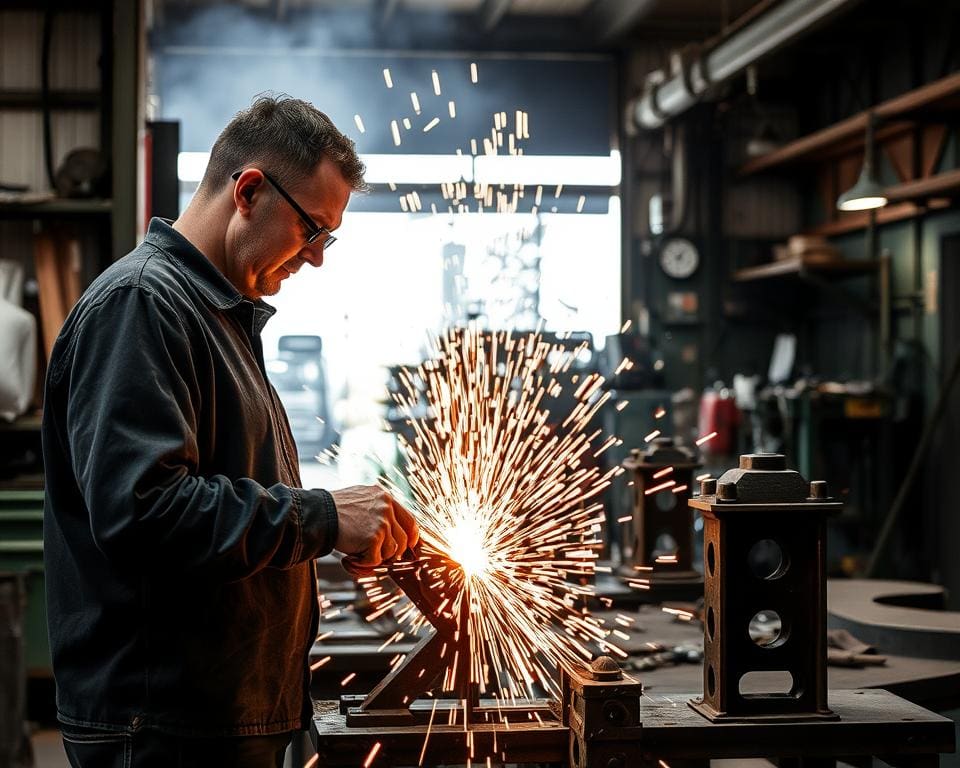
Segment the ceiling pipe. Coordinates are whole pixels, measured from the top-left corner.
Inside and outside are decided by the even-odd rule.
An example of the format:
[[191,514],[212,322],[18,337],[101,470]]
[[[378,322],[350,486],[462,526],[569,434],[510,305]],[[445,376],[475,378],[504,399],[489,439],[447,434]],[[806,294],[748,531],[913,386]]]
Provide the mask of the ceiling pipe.
[[713,47],[695,44],[682,50],[677,58],[676,74],[668,78],[661,70],[649,74],[643,94],[629,103],[627,112],[637,127],[644,129],[660,128],[667,121],[693,106],[710,87],[734,76],[773,51],[808,32],[834,14],[851,7],[860,0],[784,0],[747,25],[738,29]]

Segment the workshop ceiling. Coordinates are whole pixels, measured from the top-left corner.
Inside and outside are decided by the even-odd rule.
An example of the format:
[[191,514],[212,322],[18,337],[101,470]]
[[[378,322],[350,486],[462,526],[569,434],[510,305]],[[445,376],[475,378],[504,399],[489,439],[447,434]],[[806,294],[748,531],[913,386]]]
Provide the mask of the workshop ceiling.
[[[163,18],[166,13],[199,10],[216,6],[232,6],[283,21],[302,13],[366,16],[375,27],[386,31],[392,24],[415,25],[417,18],[445,17],[480,34],[496,36],[488,40],[490,49],[506,40],[520,45],[524,38],[535,44],[537,36],[530,24],[539,24],[544,31],[543,42],[567,40],[572,47],[601,47],[623,42],[628,37],[658,37],[700,39],[717,34],[753,8],[775,4],[776,0],[587,0],[349,0],[173,0],[152,0],[151,5],[156,17]],[[470,38],[458,37],[462,43]]]

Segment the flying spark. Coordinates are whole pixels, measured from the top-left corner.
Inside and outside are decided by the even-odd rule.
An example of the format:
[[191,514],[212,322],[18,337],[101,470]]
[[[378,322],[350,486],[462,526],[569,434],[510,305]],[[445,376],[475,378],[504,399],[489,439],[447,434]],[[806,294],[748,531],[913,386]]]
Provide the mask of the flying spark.
[[374,744],[363,763],[363,768],[370,768],[373,762],[381,748],[381,742],[378,741]]
[[471,63],[470,67],[471,77],[471,82],[475,84],[478,83],[478,69],[476,63]]
[[695,441],[697,446],[702,445],[717,436],[718,432],[714,431],[710,433],[699,438]]
[[439,76],[436,70],[432,70],[432,78],[434,91],[435,95],[440,96],[441,94],[441,90]]
[[411,92],[410,95],[411,102],[414,110],[418,116],[421,112],[421,108],[419,100],[417,95],[415,92]]
[[354,117],[355,123],[360,133],[365,133],[365,128],[361,117],[359,114],[355,114]]
[[383,77],[387,88],[392,90],[393,84],[391,74],[389,68],[385,68],[383,71]]

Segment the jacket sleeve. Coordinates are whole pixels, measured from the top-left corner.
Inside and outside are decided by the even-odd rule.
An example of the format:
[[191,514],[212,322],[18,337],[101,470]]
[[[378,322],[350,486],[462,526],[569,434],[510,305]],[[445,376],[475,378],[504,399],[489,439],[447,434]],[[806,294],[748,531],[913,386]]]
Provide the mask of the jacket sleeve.
[[69,360],[66,429],[74,472],[89,513],[93,537],[104,555],[119,565],[142,564],[182,573],[207,571],[225,580],[239,580],[267,567],[288,568],[331,551],[337,538],[337,513],[332,497],[327,491],[296,489],[279,483],[266,488],[251,479],[199,475],[197,428],[201,396],[190,338],[178,314],[165,300],[143,287],[116,287],[80,321]]

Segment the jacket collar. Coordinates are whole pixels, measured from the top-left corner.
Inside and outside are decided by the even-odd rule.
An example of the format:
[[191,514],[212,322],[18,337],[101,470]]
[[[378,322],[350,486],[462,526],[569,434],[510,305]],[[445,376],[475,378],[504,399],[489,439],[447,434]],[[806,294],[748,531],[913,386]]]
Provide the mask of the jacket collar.
[[222,310],[232,309],[247,304],[253,307],[254,326],[258,332],[272,315],[276,312],[275,308],[260,299],[252,300],[245,297],[233,286],[214,264],[182,234],[173,228],[171,221],[155,217],[150,222],[145,241],[167,254],[179,265],[201,293],[212,305]]

